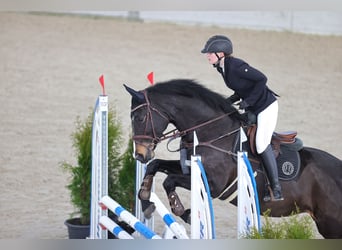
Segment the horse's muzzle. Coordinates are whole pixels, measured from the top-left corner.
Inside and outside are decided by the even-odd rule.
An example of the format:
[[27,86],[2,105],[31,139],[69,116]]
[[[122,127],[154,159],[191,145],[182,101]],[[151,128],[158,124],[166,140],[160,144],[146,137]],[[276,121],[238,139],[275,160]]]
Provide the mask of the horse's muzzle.
[[147,163],[148,162],[152,159],[154,158],[155,154],[153,149],[150,145],[138,144],[135,148],[135,154],[134,152],[135,159],[143,163]]

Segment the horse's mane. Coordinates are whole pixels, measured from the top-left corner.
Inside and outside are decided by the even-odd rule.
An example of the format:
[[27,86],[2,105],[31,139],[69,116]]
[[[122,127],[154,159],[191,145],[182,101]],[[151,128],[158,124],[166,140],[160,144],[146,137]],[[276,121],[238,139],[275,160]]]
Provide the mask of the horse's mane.
[[228,104],[225,98],[221,95],[205,87],[194,80],[188,79],[175,79],[167,81],[158,83],[154,85],[149,87],[146,89],[148,93],[156,93],[168,95],[179,95],[193,98],[194,99],[202,100],[204,102],[210,107],[217,110],[221,110],[227,113],[230,112],[237,111],[233,107]]

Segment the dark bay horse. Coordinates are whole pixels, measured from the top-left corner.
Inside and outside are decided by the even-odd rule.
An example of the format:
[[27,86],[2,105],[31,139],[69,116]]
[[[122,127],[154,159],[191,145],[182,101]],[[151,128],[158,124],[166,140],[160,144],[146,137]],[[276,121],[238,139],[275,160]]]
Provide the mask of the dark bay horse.
[[[241,124],[235,108],[228,104],[223,96],[207,89],[194,81],[185,79],[177,79],[157,84],[140,91],[136,91],[125,85],[126,89],[132,96],[131,111],[131,116],[136,159],[148,164],[140,195],[143,199],[148,200],[153,176],[159,171],[167,174],[163,185],[168,196],[172,210],[175,214],[180,216],[185,220],[185,214],[190,210],[184,210],[181,202],[176,192],[176,187],[181,187],[190,190],[190,175],[182,173],[180,160],[170,160],[154,159],[154,150],[159,142],[165,139],[176,137],[181,137],[182,145],[187,151],[188,159],[192,153],[193,131],[197,133],[199,144],[196,149],[196,153],[201,155],[209,184],[212,198],[226,200],[234,190],[225,191],[233,183],[237,176],[237,167],[232,149],[237,134]],[[284,201],[266,202],[260,199],[261,214],[270,208],[272,217],[287,216],[297,210],[309,213],[315,222],[321,235],[326,238],[342,238],[342,161],[328,153],[321,150],[304,146],[299,150],[300,166],[300,172],[294,179],[287,181],[281,181],[284,197]],[[263,174],[258,173],[256,179],[259,197],[263,197],[265,182]],[[177,130],[170,133],[165,131],[169,124],[173,124]],[[231,202],[236,205],[236,197]],[[258,164],[252,161],[253,168]]]

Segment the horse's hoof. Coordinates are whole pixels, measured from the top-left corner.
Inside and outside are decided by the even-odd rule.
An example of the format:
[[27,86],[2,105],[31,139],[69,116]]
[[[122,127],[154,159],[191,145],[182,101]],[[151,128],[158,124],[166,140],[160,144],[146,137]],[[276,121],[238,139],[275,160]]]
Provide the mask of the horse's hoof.
[[154,203],[152,203],[142,212],[144,213],[144,217],[147,219],[149,219],[153,216],[152,215],[156,208]]
[[191,225],[191,211],[190,209],[186,209],[184,213],[180,216],[182,218],[184,222],[190,225]]
[[151,189],[153,181],[153,176],[151,175],[147,175],[143,180],[141,186],[141,187],[138,193],[138,198],[142,200],[148,200],[150,199]]
[[183,214],[184,214],[184,207],[181,202],[176,192],[172,191],[168,196],[170,205],[172,211],[175,215],[180,216]]

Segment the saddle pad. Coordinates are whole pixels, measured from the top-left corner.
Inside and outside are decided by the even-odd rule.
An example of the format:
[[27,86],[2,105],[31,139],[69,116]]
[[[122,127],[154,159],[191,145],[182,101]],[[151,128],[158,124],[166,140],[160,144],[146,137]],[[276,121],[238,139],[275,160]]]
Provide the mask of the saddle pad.
[[295,179],[298,175],[300,170],[300,157],[298,152],[290,149],[288,147],[281,145],[280,148],[280,152],[276,160],[277,162],[279,179],[283,180],[288,181]]

